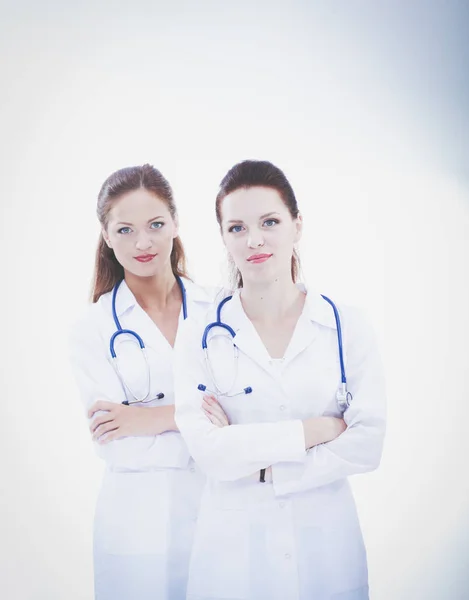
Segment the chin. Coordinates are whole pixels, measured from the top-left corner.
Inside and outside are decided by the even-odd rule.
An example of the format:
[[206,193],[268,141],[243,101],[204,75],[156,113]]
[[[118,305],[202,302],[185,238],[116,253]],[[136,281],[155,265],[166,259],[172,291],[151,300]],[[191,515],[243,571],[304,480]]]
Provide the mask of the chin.
[[248,283],[254,285],[268,285],[279,279],[279,274],[274,272],[270,269],[261,269],[257,272],[250,271],[246,273],[242,273],[243,282],[244,284]]
[[150,264],[146,264],[142,263],[142,264],[136,263],[138,264],[132,264],[131,267],[127,266],[125,269],[127,272],[132,274],[133,276],[145,278],[148,277],[153,277],[157,276],[161,273],[162,269],[161,270],[161,265]]

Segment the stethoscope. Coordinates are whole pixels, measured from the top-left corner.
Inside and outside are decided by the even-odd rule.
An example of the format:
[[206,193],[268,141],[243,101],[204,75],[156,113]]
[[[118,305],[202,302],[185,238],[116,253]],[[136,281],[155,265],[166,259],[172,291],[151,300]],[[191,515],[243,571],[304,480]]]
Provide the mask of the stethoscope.
[[[110,338],[110,352],[113,364],[117,374],[123,387],[127,399],[121,403],[127,405],[139,403],[145,403],[164,398],[164,393],[160,392],[154,398],[150,398],[151,385],[150,372],[150,367],[145,345],[141,337],[135,331],[128,329],[123,329],[118,318],[116,308],[116,299],[118,290],[123,280],[121,280],[114,286],[112,294],[112,315],[117,329]],[[147,377],[146,393],[143,396],[139,397],[126,382],[119,368],[118,359],[115,349],[115,341],[117,337],[124,334],[129,335],[137,341],[146,365]],[[187,318],[187,303],[186,290],[181,278],[176,275],[176,279],[181,291],[183,316],[184,320]],[[134,399],[129,401],[129,394]]]
[[[245,394],[249,394],[253,391],[251,386],[245,387],[242,391],[232,392],[237,377],[238,369],[238,358],[239,354],[238,347],[233,343],[234,353],[235,371],[233,379],[229,387],[225,391],[219,388],[210,363],[208,352],[208,334],[215,328],[220,328],[228,332],[233,340],[236,335],[235,331],[227,324],[222,322],[221,317],[221,311],[223,307],[233,296],[229,296],[221,301],[217,307],[216,320],[205,327],[202,338],[202,347],[204,354],[206,366],[214,385],[217,394],[230,397]],[[323,299],[330,304],[333,309],[336,323],[339,355],[341,374],[341,383],[336,393],[336,398],[339,409],[342,413],[349,407],[353,398],[351,393],[347,389],[347,383],[343,351],[342,332],[340,318],[338,310],[334,303],[327,297],[322,295]],[[212,392],[205,385],[199,384],[198,389],[203,392],[207,391]]]

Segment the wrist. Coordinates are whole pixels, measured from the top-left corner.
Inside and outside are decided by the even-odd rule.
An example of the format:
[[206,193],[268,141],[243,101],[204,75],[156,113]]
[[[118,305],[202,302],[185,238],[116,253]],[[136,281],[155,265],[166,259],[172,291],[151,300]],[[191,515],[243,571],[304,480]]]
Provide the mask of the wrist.
[[331,417],[312,417],[303,421],[304,432],[305,436],[305,448],[306,450],[314,446],[331,441],[335,436],[334,434],[333,421]]
[[157,409],[159,412],[158,416],[157,423],[159,429],[158,433],[163,433],[169,431],[178,431],[174,418],[175,409],[174,405],[165,405]]

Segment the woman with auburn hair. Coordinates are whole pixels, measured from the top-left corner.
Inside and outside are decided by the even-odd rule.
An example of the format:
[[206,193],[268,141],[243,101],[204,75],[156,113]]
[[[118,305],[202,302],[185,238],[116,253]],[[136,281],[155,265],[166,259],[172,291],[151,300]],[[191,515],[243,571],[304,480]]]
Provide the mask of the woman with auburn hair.
[[234,166],[223,178],[216,201],[216,213],[223,240],[235,269],[235,291],[214,306],[205,321],[185,324],[178,339],[175,365],[176,421],[193,457],[207,477],[196,529],[188,583],[188,600],[365,600],[369,599],[366,553],[348,476],[373,470],[380,463],[385,427],[385,401],[383,375],[372,330],[360,311],[336,303],[298,283],[298,257],[295,247],[302,234],[302,220],[293,190],[282,171],[267,161],[245,161]]
[[102,228],[97,249],[92,303],[73,329],[71,340],[71,359],[98,453],[107,464],[96,508],[94,531],[94,562],[95,594],[96,600],[185,600],[188,566],[203,477],[192,459],[174,421],[173,348],[180,324],[189,316],[196,318],[205,313],[211,301],[210,293],[189,280],[186,270],[184,250],[178,234],[178,220],[171,187],[161,173],[151,165],[119,169],[105,181],[98,196],[97,213]]

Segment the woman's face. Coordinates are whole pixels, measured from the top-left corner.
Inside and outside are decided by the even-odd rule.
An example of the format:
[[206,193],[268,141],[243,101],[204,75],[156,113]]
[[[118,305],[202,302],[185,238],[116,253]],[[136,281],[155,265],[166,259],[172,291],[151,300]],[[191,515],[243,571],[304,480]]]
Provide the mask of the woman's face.
[[247,189],[241,188],[229,194],[223,199],[221,208],[222,224],[222,235],[227,249],[242,276],[244,285],[249,281],[256,283],[267,283],[281,279],[291,277],[291,262],[294,246],[300,239],[302,226],[301,217],[293,219],[287,207],[279,194],[275,189],[264,187],[252,187]]
[[123,266],[124,270],[137,276],[149,277],[162,273],[169,262],[174,239],[178,234],[178,227],[171,215],[167,204],[155,194],[143,188],[126,193],[116,200],[108,214],[107,226],[103,231],[103,236],[108,246],[113,250],[117,260]]

